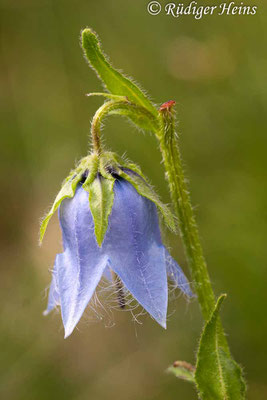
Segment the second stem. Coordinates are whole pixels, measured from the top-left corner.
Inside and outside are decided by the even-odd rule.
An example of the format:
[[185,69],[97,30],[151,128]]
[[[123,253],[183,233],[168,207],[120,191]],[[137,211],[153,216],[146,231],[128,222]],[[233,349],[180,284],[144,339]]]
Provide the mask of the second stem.
[[181,158],[176,138],[175,127],[175,120],[171,107],[160,110],[161,118],[161,129],[159,137],[161,150],[172,199],[178,218],[179,227],[182,239],[185,249],[196,291],[204,319],[208,320],[215,306],[215,299],[210,280],[199,237],[198,229],[196,223],[190,199],[189,191],[187,187],[183,170]]

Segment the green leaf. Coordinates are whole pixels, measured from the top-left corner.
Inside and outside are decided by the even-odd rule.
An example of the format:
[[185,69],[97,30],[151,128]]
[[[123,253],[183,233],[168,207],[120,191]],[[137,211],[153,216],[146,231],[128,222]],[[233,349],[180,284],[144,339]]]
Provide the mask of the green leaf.
[[103,106],[98,110],[98,114],[103,108],[105,114],[101,115],[102,122],[108,115],[120,115],[129,119],[139,128],[143,130],[147,130],[152,131],[157,133],[160,128],[160,124],[158,119],[147,109],[137,104],[130,102],[126,96],[121,96],[115,95],[108,93],[91,93],[86,96],[102,96],[112,101],[105,102]]
[[195,374],[195,367],[188,363],[183,361],[175,361],[174,364],[167,369],[167,372],[174,374],[176,377],[190,382],[195,383],[194,372]]
[[40,244],[41,244],[48,224],[51,218],[61,203],[65,198],[71,198],[74,196],[77,185],[81,179],[82,173],[83,172],[76,173],[76,171],[73,171],[65,181],[64,181],[61,189],[57,195],[55,200],[50,210],[46,216],[44,218],[41,223],[40,230]]
[[95,71],[104,84],[108,91],[114,95],[125,96],[131,101],[149,110],[154,116],[158,117],[158,112],[157,110],[148,98],[139,87],[111,66],[106,57],[101,50],[100,43],[97,36],[91,29],[88,28],[83,30],[82,35],[82,46],[90,65]]
[[176,232],[176,224],[175,219],[172,213],[166,205],[162,203],[158,196],[152,188],[143,178],[139,176],[135,173],[129,170],[128,173],[124,172],[123,170],[119,169],[118,174],[123,178],[132,184],[140,195],[147,198],[153,202],[154,202],[157,207],[159,211],[162,215],[166,224],[170,230]]
[[146,130],[154,132],[157,132],[159,128],[158,120],[148,111],[145,108],[137,106],[136,105],[132,103],[128,103],[128,108],[127,106],[123,108],[115,110],[113,110],[108,114],[113,115],[120,115],[129,119],[138,127],[142,130]]
[[245,399],[245,391],[246,389],[240,366],[234,361],[220,338],[221,332],[220,328],[219,315],[220,308],[226,296],[227,295],[221,295],[218,300],[213,313],[210,319],[207,323],[202,334],[198,351],[197,364],[195,376],[196,383],[201,397],[204,400],[241,400]]
[[99,175],[95,180],[88,185],[82,185],[89,193],[89,202],[94,222],[95,230],[95,236],[99,247],[101,247],[108,225],[108,218],[111,212],[113,204],[114,198],[113,186],[114,186],[115,179],[106,179]]

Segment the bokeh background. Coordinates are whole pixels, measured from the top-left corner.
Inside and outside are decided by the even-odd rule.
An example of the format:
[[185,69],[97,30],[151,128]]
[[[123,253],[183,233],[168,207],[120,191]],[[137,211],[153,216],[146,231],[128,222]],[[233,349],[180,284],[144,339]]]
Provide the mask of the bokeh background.
[[[60,315],[56,313],[45,318],[41,314],[46,305],[46,292],[55,255],[61,248],[60,234],[56,217],[51,221],[42,247],[38,248],[38,231],[40,219],[51,204],[61,182],[78,159],[87,153],[90,119],[103,100],[96,98],[86,98],[85,93],[101,90],[100,83],[84,61],[79,43],[79,31],[88,25],[97,31],[114,65],[139,81],[159,104],[170,99],[176,99],[179,123],[180,141],[209,269],[216,293],[227,292],[228,297],[223,309],[222,316],[234,356],[244,367],[249,386],[248,399],[259,400],[267,399],[266,364],[267,345],[266,290],[266,179],[267,71],[266,5],[258,0],[259,9],[256,16],[208,16],[198,21],[190,17],[172,18],[164,15],[152,16],[146,11],[147,1],[103,0],[94,2],[90,0],[0,0],[1,34],[1,184],[0,213],[1,217],[0,342],[0,398],[8,400],[30,400],[143,399],[147,400],[196,399],[196,395],[189,383],[179,381],[164,371],[176,358],[193,363],[202,321],[197,303],[187,304],[182,297],[176,296],[170,304],[168,330],[164,331],[148,317],[140,317],[142,324],[134,323],[130,313],[114,312],[111,320],[100,321],[89,311],[72,336],[64,341]],[[165,201],[170,201],[156,140],[152,135],[139,133],[117,116],[106,122],[104,133],[106,146],[120,154],[127,153],[128,157],[140,164]],[[179,238],[165,232],[166,242],[187,273],[187,267]]]

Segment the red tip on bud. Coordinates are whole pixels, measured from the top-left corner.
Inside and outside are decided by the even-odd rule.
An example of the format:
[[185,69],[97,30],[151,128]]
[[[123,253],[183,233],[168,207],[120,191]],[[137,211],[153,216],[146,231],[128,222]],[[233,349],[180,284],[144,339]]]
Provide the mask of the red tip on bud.
[[170,111],[172,108],[176,103],[174,100],[169,100],[171,101],[168,101],[164,103],[160,106],[159,111],[161,111],[165,110]]

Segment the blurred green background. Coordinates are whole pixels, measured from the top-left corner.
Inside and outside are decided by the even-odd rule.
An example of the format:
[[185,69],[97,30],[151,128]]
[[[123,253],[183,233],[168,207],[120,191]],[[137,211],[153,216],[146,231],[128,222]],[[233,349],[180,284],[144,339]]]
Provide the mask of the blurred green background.
[[[79,43],[79,31],[88,25],[98,32],[106,52],[111,57],[113,64],[140,82],[158,104],[171,99],[176,99],[179,123],[180,141],[209,269],[216,293],[227,292],[228,298],[224,306],[222,316],[234,357],[244,366],[249,388],[249,399],[262,400],[267,398],[266,366],[267,342],[266,291],[266,163],[267,87],[266,82],[267,60],[267,8],[260,1],[257,16],[208,16],[198,21],[190,17],[172,18],[164,15],[152,16],[146,11],[147,1],[35,0],[0,0],[1,34],[1,187],[1,214],[0,345],[0,398],[9,400],[56,399],[139,400],[196,399],[196,395],[189,383],[179,381],[164,372],[167,366],[176,359],[193,361],[202,322],[197,303],[188,304],[179,295],[170,303],[168,329],[164,331],[148,317],[141,317],[142,325],[132,322],[131,313],[113,312],[114,327],[107,327],[110,321],[96,322],[89,311],[72,336],[64,341],[60,315],[56,313],[45,318],[41,314],[46,305],[46,292],[55,255],[62,247],[57,217],[51,222],[42,248],[38,247],[39,220],[52,202],[61,182],[77,160],[87,152],[90,121],[102,100],[98,98],[85,98],[85,92],[100,91],[100,83],[84,61]],[[140,164],[165,201],[169,198],[156,140],[152,135],[138,133],[123,120],[114,117],[106,122],[104,133],[106,146],[120,154],[127,153],[128,157]],[[165,233],[166,242],[172,249],[172,253],[188,273],[179,238]]]

